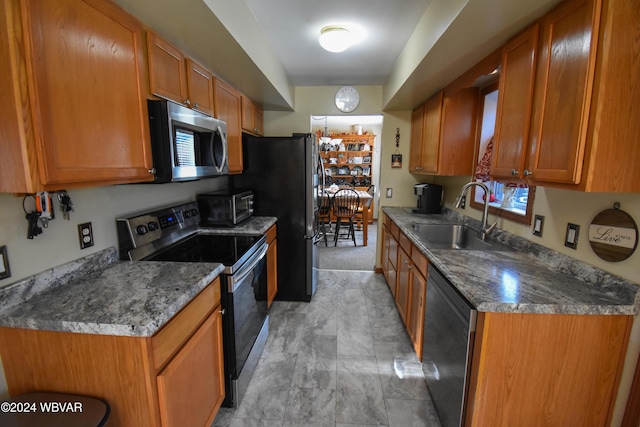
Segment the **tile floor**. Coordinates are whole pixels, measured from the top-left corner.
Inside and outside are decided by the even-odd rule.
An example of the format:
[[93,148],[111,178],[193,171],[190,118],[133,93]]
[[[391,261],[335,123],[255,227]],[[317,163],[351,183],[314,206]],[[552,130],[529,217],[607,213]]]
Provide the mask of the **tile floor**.
[[441,427],[428,393],[421,365],[415,355],[384,278],[372,272],[321,270],[317,292],[311,303],[275,302],[271,308],[269,340],[243,401],[238,408],[222,408],[213,425],[237,427],[304,426],[362,426],[377,425],[405,427],[414,426]]

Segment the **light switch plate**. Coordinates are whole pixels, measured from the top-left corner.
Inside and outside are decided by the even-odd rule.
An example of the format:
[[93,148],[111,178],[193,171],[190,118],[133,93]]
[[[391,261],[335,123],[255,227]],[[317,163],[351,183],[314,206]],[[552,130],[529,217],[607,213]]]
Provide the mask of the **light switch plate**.
[[573,249],[577,249],[577,246],[580,226],[576,224],[568,223],[567,228],[565,239],[565,246]]
[[391,188],[387,188],[386,191],[386,198],[392,198],[393,193],[393,189]]
[[539,237],[541,237],[542,236],[544,220],[544,216],[539,215],[535,215],[533,230],[533,234]]

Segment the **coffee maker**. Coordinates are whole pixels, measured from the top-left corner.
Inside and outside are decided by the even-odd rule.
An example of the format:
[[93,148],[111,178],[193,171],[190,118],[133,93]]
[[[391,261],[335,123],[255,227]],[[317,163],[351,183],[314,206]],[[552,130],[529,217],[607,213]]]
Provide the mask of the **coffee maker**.
[[443,205],[443,187],[436,184],[423,183],[414,185],[414,194],[418,196],[417,208],[412,210],[414,213],[423,214],[441,214]]

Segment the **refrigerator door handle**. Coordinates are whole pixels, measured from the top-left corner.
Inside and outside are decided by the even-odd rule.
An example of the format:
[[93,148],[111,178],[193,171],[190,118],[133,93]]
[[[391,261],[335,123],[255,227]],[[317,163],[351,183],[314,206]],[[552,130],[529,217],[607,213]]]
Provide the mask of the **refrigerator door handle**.
[[314,225],[315,221],[315,214],[317,207],[317,170],[314,170],[317,164],[317,161],[319,154],[317,150],[315,138],[313,134],[309,134],[304,138],[306,158],[305,163],[306,175],[305,179],[306,183],[305,194],[305,234],[307,239],[313,239],[316,230]]

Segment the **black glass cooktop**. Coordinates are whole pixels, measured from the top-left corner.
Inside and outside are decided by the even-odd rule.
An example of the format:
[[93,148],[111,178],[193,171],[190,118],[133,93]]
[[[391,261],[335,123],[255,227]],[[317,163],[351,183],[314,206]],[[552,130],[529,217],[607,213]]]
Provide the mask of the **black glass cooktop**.
[[253,247],[264,237],[260,236],[237,236],[215,235],[197,234],[187,239],[182,241],[147,259],[151,261],[201,262],[214,262],[221,263],[228,267],[243,263],[246,257],[257,248]]

